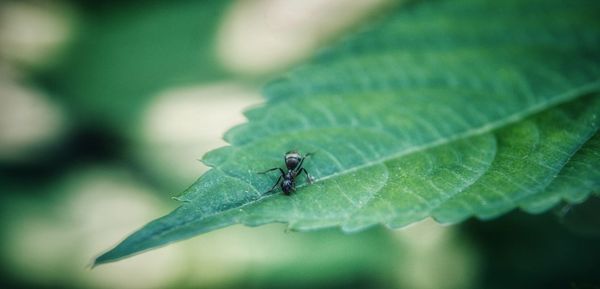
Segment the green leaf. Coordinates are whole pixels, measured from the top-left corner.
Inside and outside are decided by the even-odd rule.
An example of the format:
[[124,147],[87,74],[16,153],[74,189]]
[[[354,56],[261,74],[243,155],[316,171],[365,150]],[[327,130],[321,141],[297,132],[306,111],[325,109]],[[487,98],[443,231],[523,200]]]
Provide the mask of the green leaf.
[[[97,265],[232,224],[259,225],[272,222],[286,222],[291,229],[306,230],[337,226],[346,231],[356,231],[377,224],[398,228],[428,217],[447,223],[459,222],[472,216],[484,219],[493,218],[520,206],[526,207],[537,195],[544,204],[553,204],[555,198],[571,199],[575,193],[561,189],[552,189],[559,180],[556,175],[572,176],[568,168],[579,166],[575,158],[583,158],[588,166],[599,167],[598,159],[588,157],[587,147],[592,145],[599,126],[600,98],[595,92],[600,88],[600,19],[594,12],[600,8],[598,1],[474,1],[465,0],[418,3],[395,12],[387,19],[323,52],[312,62],[295,70],[266,88],[267,104],[247,112],[248,123],[232,129],[225,136],[231,145],[208,153],[203,161],[213,168],[199,178],[179,199],[183,204],[171,213],[148,224],[96,260]],[[300,177],[297,192],[291,196],[265,193],[276,180],[276,174],[265,176],[255,173],[282,164],[282,153],[292,149],[316,153],[305,162],[305,168],[315,176],[316,182],[308,187]],[[598,181],[595,174],[576,174],[581,179]],[[586,197],[588,190],[575,189],[578,201]]]
[[221,79],[227,74],[217,61],[213,45],[219,21],[230,1],[153,1],[140,7],[140,3],[123,3],[108,5],[109,9],[99,9],[93,5],[84,11],[78,26],[78,33],[69,52],[60,66],[39,77],[54,94],[66,99],[79,120],[90,122],[97,122],[121,133],[130,134],[136,127],[139,115],[149,101],[161,90],[177,85],[196,84],[200,81],[212,81]]
[[591,193],[600,191],[600,134],[596,133],[569,161],[564,167],[559,174],[545,190],[545,191],[531,196],[521,203],[521,207],[525,210],[532,213],[542,212],[554,206],[563,199],[571,203],[579,203],[584,201]]

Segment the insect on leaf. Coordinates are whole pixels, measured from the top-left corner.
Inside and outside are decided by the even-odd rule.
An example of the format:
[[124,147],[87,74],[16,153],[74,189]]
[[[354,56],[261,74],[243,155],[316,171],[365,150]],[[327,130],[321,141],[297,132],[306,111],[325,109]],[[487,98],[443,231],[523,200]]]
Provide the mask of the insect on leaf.
[[[490,219],[520,207],[532,212],[541,212],[561,201],[580,202],[599,187],[598,128],[600,124],[600,22],[598,1],[485,1],[463,0],[419,2],[399,9],[369,29],[353,35],[319,54],[311,62],[291,71],[265,88],[266,105],[247,112],[248,122],[227,132],[226,139],[231,145],[208,153],[202,160],[213,168],[203,175],[180,198],[181,206],[170,214],[151,222],[97,259],[96,263],[107,262],[233,224],[258,225],[274,222],[288,222],[290,229],[307,230],[337,226],[350,233],[379,223],[396,229],[431,216],[441,223],[456,223],[471,217]],[[282,154],[291,149],[316,153],[305,162],[305,167],[315,178],[315,183],[307,186],[299,177],[296,193],[289,197],[281,194],[264,194],[278,177],[259,175],[255,173],[276,166],[283,166]]]

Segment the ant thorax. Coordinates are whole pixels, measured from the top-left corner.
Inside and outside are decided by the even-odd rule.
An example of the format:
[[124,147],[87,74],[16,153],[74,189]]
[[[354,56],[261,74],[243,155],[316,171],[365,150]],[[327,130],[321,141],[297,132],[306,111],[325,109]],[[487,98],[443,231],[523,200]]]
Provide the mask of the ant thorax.
[[292,170],[295,169],[300,162],[302,158],[300,154],[296,152],[287,152],[285,156],[285,163],[288,170]]

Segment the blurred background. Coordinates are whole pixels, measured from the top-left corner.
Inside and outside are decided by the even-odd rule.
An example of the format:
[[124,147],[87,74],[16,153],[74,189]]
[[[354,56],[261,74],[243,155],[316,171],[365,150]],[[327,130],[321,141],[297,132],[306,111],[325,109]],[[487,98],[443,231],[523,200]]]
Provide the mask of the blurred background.
[[179,194],[207,169],[197,160],[207,151],[226,144],[221,137],[228,128],[244,121],[242,110],[261,103],[260,87],[278,74],[309,58],[315,51],[385,15],[405,3],[387,0],[346,1],[342,0],[170,1],[12,1],[0,1],[0,288],[433,288],[600,288],[600,267],[598,198],[576,207],[563,206],[545,215],[533,216],[517,212],[488,223],[472,220],[458,226],[444,227],[427,220],[400,231],[377,228],[346,236],[335,229],[309,233],[285,232],[285,226],[276,224],[255,228],[235,226],[89,270],[92,259],[150,220],[165,214],[178,205],[171,197]]

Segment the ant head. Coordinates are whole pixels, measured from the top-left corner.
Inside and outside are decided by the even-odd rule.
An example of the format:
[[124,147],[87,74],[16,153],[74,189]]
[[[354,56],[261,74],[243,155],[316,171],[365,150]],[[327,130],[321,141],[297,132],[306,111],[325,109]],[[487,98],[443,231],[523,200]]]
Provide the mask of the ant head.
[[286,166],[288,170],[292,170],[296,168],[296,167],[300,162],[302,160],[302,156],[296,151],[290,151],[285,154],[285,160]]

